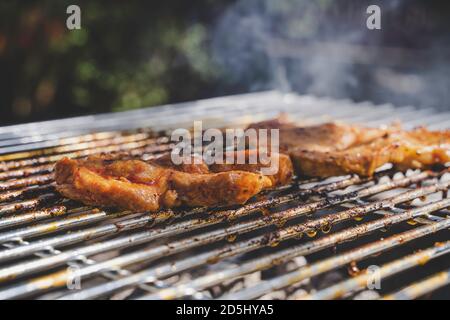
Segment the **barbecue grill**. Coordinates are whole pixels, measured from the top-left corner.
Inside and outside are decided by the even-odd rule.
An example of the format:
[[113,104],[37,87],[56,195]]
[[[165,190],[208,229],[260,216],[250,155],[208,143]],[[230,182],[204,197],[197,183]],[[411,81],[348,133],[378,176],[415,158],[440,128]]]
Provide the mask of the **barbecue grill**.
[[450,268],[450,218],[448,214],[450,176],[446,169],[398,172],[386,165],[371,179],[353,175],[324,179],[295,180],[292,184],[259,195],[243,206],[166,210],[156,213],[138,213],[91,207],[60,197],[54,189],[52,170],[54,162],[65,156],[78,157],[101,153],[123,155],[123,151],[132,156],[147,159],[168,151],[172,146],[166,130],[179,127],[191,127],[194,120],[203,120],[203,127],[232,127],[276,117],[280,112],[287,112],[294,120],[304,123],[317,123],[332,120],[378,125],[400,120],[407,129],[423,124],[432,129],[444,129],[450,127],[450,113],[438,113],[434,110],[338,100],[271,91],[217,98],[132,111],[18,125],[0,128],[0,299],[28,298],[35,299],[282,299],[388,299],[449,298]]

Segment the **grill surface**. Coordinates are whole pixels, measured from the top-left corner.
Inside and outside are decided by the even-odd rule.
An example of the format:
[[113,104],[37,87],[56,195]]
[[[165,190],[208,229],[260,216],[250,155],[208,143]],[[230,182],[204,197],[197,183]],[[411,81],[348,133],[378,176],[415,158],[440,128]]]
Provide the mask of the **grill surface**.
[[[180,298],[203,299],[217,298],[232,299],[255,298],[286,299],[365,298],[410,299],[422,297],[449,298],[450,269],[450,220],[447,209],[450,205],[447,195],[450,182],[448,171],[409,171],[401,174],[385,167],[372,179],[363,179],[356,176],[337,177],[324,180],[295,181],[292,185],[260,195],[246,205],[239,207],[210,209],[198,208],[186,211],[164,211],[156,214],[121,212],[84,206],[60,197],[55,191],[51,172],[54,162],[65,156],[78,157],[104,152],[125,152],[146,159],[171,149],[169,138],[152,132],[179,127],[192,127],[192,121],[203,119],[205,127],[221,127],[241,125],[274,117],[284,110],[296,120],[310,123],[337,120],[375,125],[401,120],[407,129],[423,123],[433,129],[450,128],[450,113],[437,113],[433,110],[370,104],[269,92],[198,101],[114,114],[108,114],[12,126],[0,128],[0,287],[0,298],[125,299],[171,299]],[[370,283],[375,284],[377,290],[367,290]]]

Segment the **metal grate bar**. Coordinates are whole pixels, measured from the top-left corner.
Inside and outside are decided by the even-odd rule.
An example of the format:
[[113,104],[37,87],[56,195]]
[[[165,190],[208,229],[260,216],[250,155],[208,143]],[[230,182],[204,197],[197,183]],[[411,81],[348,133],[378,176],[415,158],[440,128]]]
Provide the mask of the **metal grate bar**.
[[[237,293],[224,296],[223,299],[250,299],[258,297],[267,292],[273,291],[299,282],[305,279],[344,265],[383,251],[406,242],[435,232],[450,227],[450,219],[446,219],[431,225],[427,225],[375,242],[338,256],[327,259],[303,268],[299,270],[262,283],[256,286],[241,291]],[[381,219],[350,229],[354,236],[355,230],[362,230],[364,234],[369,230],[379,229],[396,222],[405,221],[426,212],[430,212],[444,208],[450,205],[450,199],[445,199],[416,209],[410,210],[401,215],[395,215]],[[336,298],[346,293],[350,292],[353,288],[365,286],[368,275],[364,274],[361,276],[347,280],[347,282],[326,289],[321,293],[317,293],[312,297],[316,299],[331,298]],[[449,244],[441,248],[436,248],[431,252],[443,254],[447,252]],[[329,236],[331,237],[340,237],[349,230]],[[419,257],[428,257],[426,252]],[[414,260],[417,266],[421,260]],[[382,278],[386,275],[382,272]],[[446,248],[445,252],[442,248]]]
[[[450,241],[438,244],[433,247],[394,261],[381,267],[379,271],[380,277],[383,279],[410,268],[426,264],[427,262],[450,252]],[[307,298],[318,299],[326,299],[342,297],[344,293],[352,292],[364,286],[370,279],[370,273],[365,272],[361,275],[330,287],[307,297]],[[419,228],[413,231],[420,232],[435,232],[444,228],[450,228],[450,219],[446,219],[433,225],[426,226]]]
[[[450,284],[450,269],[440,272],[424,280],[415,283],[395,293],[383,297],[384,300],[410,300],[415,299],[433,291],[446,286]],[[436,245],[441,245],[440,243]]]

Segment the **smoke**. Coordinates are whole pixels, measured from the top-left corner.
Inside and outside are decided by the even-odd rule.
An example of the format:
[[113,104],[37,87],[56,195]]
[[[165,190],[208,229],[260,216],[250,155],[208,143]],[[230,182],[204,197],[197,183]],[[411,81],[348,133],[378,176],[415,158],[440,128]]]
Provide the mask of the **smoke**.
[[[222,15],[217,24],[212,36],[212,55],[230,82],[246,91],[273,89],[340,98],[350,98],[356,100],[371,100],[379,103],[410,104],[446,108],[449,95],[450,80],[447,75],[450,68],[449,57],[442,53],[442,47],[448,43],[448,18],[438,7],[414,1],[388,1],[276,0],[239,0]],[[367,6],[374,3],[380,5],[382,14],[382,30],[368,30],[366,26]]]
[[220,20],[213,38],[213,55],[226,72],[232,82],[238,82],[249,84],[249,90],[259,90],[268,87],[275,87],[286,90],[290,90],[283,66],[269,56],[267,51],[269,47],[273,32],[271,27],[275,22],[276,18],[272,14],[272,6],[269,1],[258,1],[249,0],[245,1],[240,1],[229,9]]
[[214,36],[213,47],[214,56],[233,81],[238,81],[244,84],[248,84],[250,90],[256,90],[264,88],[275,88],[286,91],[295,89],[299,89],[305,93],[310,93],[319,95],[346,96],[350,90],[358,84],[353,74],[352,57],[345,54],[345,48],[336,48],[331,52],[318,45],[313,40],[322,43],[331,40],[340,43],[350,43],[358,41],[364,34],[365,30],[353,30],[340,21],[336,27],[336,18],[326,12],[331,5],[332,1],[283,0],[279,1],[263,0],[241,0],[225,13],[219,23]]

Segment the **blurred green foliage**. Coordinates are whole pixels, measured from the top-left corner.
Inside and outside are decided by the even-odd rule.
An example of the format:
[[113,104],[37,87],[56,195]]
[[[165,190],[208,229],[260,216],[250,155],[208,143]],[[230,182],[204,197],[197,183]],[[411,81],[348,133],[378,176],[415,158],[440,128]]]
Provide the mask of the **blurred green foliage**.
[[[61,117],[82,114],[125,110],[141,107],[213,96],[220,77],[220,68],[216,67],[208,52],[209,32],[215,20],[233,1],[217,0],[189,1],[49,1],[17,1],[0,2],[0,124]],[[81,7],[81,30],[71,30],[66,29],[66,7],[72,3]]]

